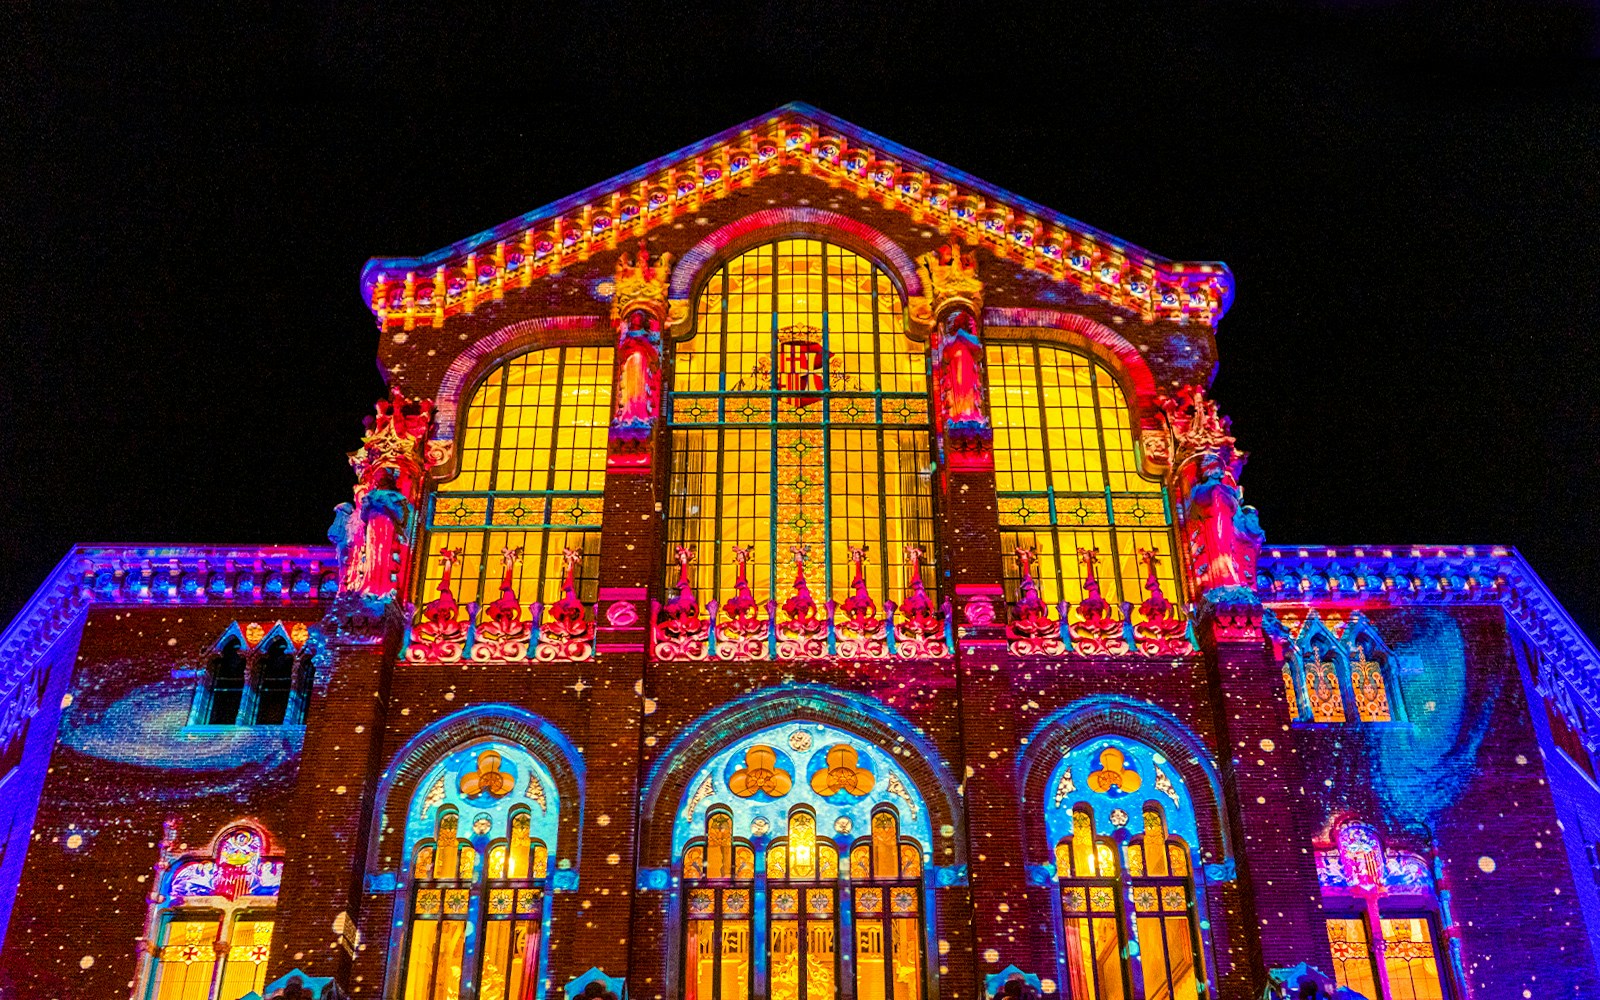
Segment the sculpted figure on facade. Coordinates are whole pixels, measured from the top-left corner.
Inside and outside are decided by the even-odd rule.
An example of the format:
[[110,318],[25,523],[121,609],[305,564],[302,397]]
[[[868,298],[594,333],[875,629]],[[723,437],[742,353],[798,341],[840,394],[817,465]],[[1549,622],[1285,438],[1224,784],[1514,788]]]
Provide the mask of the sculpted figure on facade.
[[361,447],[348,456],[357,478],[352,502],[338,506],[328,537],[336,546],[340,563],[340,598],[347,611],[363,610],[371,618],[382,614],[389,603],[409,592],[409,577],[418,503],[421,499],[424,476],[430,465],[424,448],[433,417],[432,400],[412,400],[396,387],[387,399],[377,403],[375,416],[367,418]]
[[608,465],[614,469],[647,469],[650,465],[651,443],[660,409],[662,328],[668,313],[667,297],[672,255],[663,253],[652,263],[642,241],[637,257],[624,252],[619,256],[614,277],[611,318],[617,332],[616,381],[611,432],[612,449]]
[[1227,419],[1219,415],[1215,402],[1206,398],[1202,386],[1182,387],[1175,398],[1165,397],[1161,404],[1167,420],[1171,460],[1169,482],[1174,490],[1186,560],[1195,594],[1215,605],[1256,604],[1254,592],[1257,560],[1264,537],[1255,508],[1243,505],[1239,478],[1248,455],[1238,450]]

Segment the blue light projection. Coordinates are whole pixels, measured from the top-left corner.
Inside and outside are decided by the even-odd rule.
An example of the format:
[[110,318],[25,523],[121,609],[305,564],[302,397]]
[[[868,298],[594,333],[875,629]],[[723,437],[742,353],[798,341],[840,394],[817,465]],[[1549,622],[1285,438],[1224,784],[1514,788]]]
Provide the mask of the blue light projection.
[[1159,803],[1169,833],[1179,836],[1194,850],[1198,839],[1195,813],[1191,798],[1180,773],[1162,753],[1142,743],[1122,736],[1095,738],[1077,745],[1062,757],[1050,776],[1045,804],[1046,831],[1051,847],[1072,833],[1073,807],[1083,803],[1092,809],[1096,835],[1111,835],[1122,829],[1135,836],[1144,830],[1144,807],[1147,802]]
[[902,832],[922,845],[925,863],[931,865],[933,840],[929,812],[915,784],[890,753],[854,733],[824,723],[790,721],[745,736],[719,750],[689,781],[674,824],[673,855],[678,858],[688,840],[704,834],[706,810],[715,804],[732,812],[734,836],[747,839],[784,835],[792,809],[809,805],[815,812],[818,835],[851,838],[869,836],[872,810],[881,804],[895,807]]
[[507,837],[512,809],[524,807],[530,811],[530,838],[546,845],[551,858],[556,858],[560,803],[556,785],[547,767],[524,748],[501,740],[485,740],[467,744],[447,754],[431,768],[420,781],[407,814],[404,872],[412,871],[412,857],[418,841],[435,836],[440,810],[454,807],[460,817],[459,836],[470,841],[481,856],[487,856],[491,842]]

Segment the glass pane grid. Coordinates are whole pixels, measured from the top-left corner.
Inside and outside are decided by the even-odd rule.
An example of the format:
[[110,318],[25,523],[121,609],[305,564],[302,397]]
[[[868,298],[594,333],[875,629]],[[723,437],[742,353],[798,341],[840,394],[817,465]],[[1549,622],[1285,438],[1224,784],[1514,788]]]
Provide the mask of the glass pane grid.
[[452,590],[459,604],[487,603],[499,597],[505,550],[522,549],[512,584],[522,604],[551,603],[560,598],[566,546],[583,551],[576,580],[581,598],[591,602],[596,596],[607,442],[611,405],[613,349],[597,347],[562,347],[529,352],[504,363],[475,392],[463,422],[459,474],[438,489],[430,503],[421,604],[433,599],[442,576],[440,552],[449,548],[459,553],[452,575]]
[[[784,240],[752,250],[728,263],[700,294],[695,338],[678,345],[668,410],[674,456],[668,510],[671,546],[685,545],[697,554],[690,573],[702,600],[728,598],[736,581],[734,546],[755,547],[746,572],[757,600],[787,600],[795,577],[794,548],[808,546],[807,577],[818,605],[849,586],[849,547],[866,546],[868,587],[878,602],[901,591],[905,545],[923,546],[929,585],[936,583],[932,560],[931,448],[925,348],[905,337],[899,292],[884,272],[864,258],[816,240]],[[676,581],[677,565],[668,565],[668,585]]]
[[1020,581],[1019,545],[1035,549],[1035,575],[1041,598],[1053,607],[1064,600],[1074,605],[1084,599],[1084,567],[1078,550],[1097,550],[1096,574],[1105,600],[1139,605],[1146,597],[1147,566],[1139,556],[1140,548],[1156,552],[1158,580],[1168,600],[1179,601],[1173,554],[1170,506],[1161,484],[1140,474],[1125,398],[1110,374],[1089,358],[1058,347],[1028,343],[993,343],[987,350],[995,440],[996,485],[1008,595],[1014,601]]

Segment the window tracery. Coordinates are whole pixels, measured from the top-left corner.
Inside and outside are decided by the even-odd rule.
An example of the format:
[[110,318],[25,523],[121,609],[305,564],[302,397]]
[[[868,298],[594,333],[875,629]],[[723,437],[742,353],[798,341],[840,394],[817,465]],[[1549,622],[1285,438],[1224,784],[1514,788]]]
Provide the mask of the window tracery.
[[429,1000],[460,995],[470,982],[480,1000],[535,1000],[546,947],[547,896],[560,807],[554,783],[545,766],[520,746],[489,740],[456,749],[428,771],[419,783],[407,816],[407,878],[398,897],[406,927],[401,993],[404,1000]]
[[1315,851],[1318,875],[1327,911],[1326,925],[1337,983],[1373,1000],[1449,1000],[1454,994],[1445,958],[1439,920],[1441,910],[1433,866],[1419,854],[1386,848],[1374,827],[1349,821],[1335,828],[1329,846]]
[[195,853],[175,849],[176,825],[168,822],[157,867],[157,891],[154,895],[144,939],[150,944],[141,975],[144,991],[136,995],[152,1000],[230,1000],[264,988],[273,927],[273,917],[283,866],[282,858],[270,853],[266,833],[249,822],[224,827],[207,847]]
[[191,724],[231,726],[268,725],[298,725],[303,724],[314,673],[312,632],[305,622],[234,622],[223,634],[196,690],[190,717]]
[[570,346],[533,350],[503,362],[477,387],[466,409],[458,439],[459,470],[451,480],[440,484],[428,500],[424,573],[419,608],[436,595],[450,594],[451,615],[475,601],[484,607],[485,623],[492,625],[490,605],[509,587],[514,604],[555,603],[566,569],[564,550],[573,547],[581,553],[577,581],[581,599],[594,600],[613,383],[613,348]]
[[1165,595],[1181,595],[1174,568],[1171,504],[1161,483],[1140,473],[1127,402],[1120,386],[1101,364],[1066,348],[1044,343],[997,341],[986,347],[994,437],[996,484],[1010,598],[1016,600],[1024,573],[1013,552],[1020,547],[1033,551],[1032,572],[1042,600],[1052,609],[1063,601],[1076,605],[1086,596],[1079,551],[1098,551],[1111,572],[1102,572],[1101,585],[1113,603],[1141,603],[1148,564],[1140,550],[1155,554],[1157,581]]
[[[1054,847],[1063,981],[1069,985],[1067,995],[1095,1000],[1127,1000],[1136,975],[1144,996],[1196,1000],[1207,988],[1193,873],[1196,828],[1193,807],[1182,778],[1162,754],[1140,743],[1120,738],[1099,738],[1067,751],[1050,782],[1055,792],[1045,810],[1045,829]],[[1137,970],[1128,959],[1137,954]]]
[[1286,650],[1282,667],[1285,692],[1292,720],[1321,723],[1366,722],[1388,722],[1406,718],[1394,665],[1395,659],[1372,625],[1357,611],[1343,625],[1337,637],[1313,610],[1298,625]]
[[759,994],[778,1000],[834,1000],[848,992],[839,980],[846,968],[854,969],[853,993],[860,1000],[922,1000],[926,976],[925,858],[932,838],[927,811],[904,773],[878,748],[855,735],[824,724],[790,722],[745,737],[713,757],[692,780],[674,832],[681,891],[683,996],[700,1000],[745,1000]]
[[733,593],[740,569],[735,550],[753,545],[755,555],[743,564],[750,592],[763,604],[789,595],[798,571],[793,549],[810,546],[809,584],[831,595],[844,587],[851,547],[864,547],[874,557],[865,564],[866,589],[882,601],[907,545],[932,552],[931,438],[926,347],[907,337],[901,293],[886,269],[837,245],[811,239],[784,239],[748,250],[715,273],[699,293],[694,334],[675,347],[667,410],[673,450],[669,514],[669,552],[683,547],[696,553],[690,580],[697,593],[721,596]]

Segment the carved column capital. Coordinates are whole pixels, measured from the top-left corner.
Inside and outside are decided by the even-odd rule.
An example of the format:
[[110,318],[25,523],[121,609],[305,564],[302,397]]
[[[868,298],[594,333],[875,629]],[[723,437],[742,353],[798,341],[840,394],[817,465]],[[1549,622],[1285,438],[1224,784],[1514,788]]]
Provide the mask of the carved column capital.
[[1166,454],[1170,463],[1167,476],[1178,515],[1185,566],[1192,594],[1202,602],[1218,605],[1253,605],[1259,603],[1254,593],[1257,559],[1264,538],[1255,509],[1243,504],[1239,480],[1248,455],[1237,449],[1229,420],[1219,414],[1215,401],[1207,399],[1202,386],[1193,385],[1180,388],[1176,395],[1159,400],[1166,424]]
[[638,254],[633,256],[625,252],[619,255],[614,273],[611,318],[614,325],[618,325],[633,312],[641,310],[647,313],[658,326],[667,322],[670,310],[668,299],[672,254],[663,252],[652,265],[642,240]]
[[949,308],[962,307],[981,318],[983,306],[983,285],[978,275],[975,253],[964,251],[959,244],[952,242],[944,247],[924,254],[918,258],[917,265],[923,281],[923,294],[909,298],[908,310],[911,321],[922,328],[931,327]]

